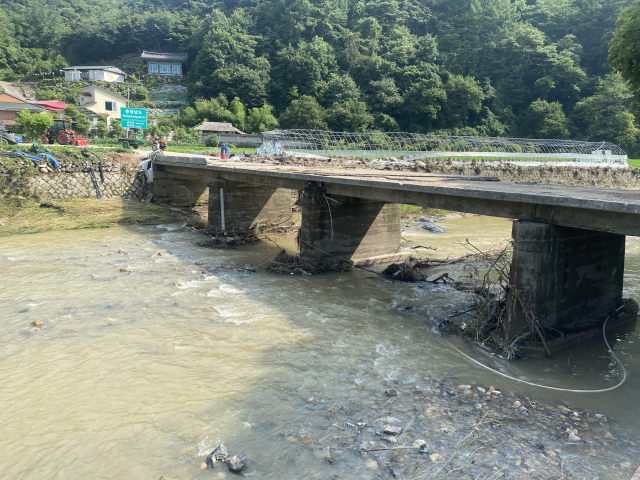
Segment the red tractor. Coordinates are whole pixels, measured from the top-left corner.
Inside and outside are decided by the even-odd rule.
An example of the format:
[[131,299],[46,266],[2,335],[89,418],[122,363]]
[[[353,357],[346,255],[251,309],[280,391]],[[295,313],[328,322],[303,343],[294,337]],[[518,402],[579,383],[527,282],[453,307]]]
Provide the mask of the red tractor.
[[77,134],[72,128],[73,120],[63,119],[55,119],[52,127],[42,134],[41,139],[42,143],[46,143],[53,144],[57,141],[60,145],[71,145],[84,146],[88,145],[87,139]]

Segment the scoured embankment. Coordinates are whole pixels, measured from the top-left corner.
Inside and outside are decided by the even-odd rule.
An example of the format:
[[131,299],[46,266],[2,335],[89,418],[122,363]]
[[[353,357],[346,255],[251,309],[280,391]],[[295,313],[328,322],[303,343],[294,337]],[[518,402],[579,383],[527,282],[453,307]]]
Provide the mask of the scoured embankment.
[[[182,213],[165,207],[146,205],[143,200],[149,192],[146,176],[137,166],[140,160],[138,155],[111,153],[62,153],[55,154],[60,166],[54,169],[50,164],[28,160],[9,153],[0,156],[0,236],[22,233],[35,233],[45,231],[86,228],[101,228],[121,224],[156,224],[184,220]],[[92,173],[97,185],[97,190],[93,182]]]

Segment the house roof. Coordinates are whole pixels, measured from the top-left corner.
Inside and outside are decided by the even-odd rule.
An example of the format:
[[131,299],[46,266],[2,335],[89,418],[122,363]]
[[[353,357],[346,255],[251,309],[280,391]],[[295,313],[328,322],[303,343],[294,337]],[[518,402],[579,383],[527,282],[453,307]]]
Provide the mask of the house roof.
[[231,123],[211,122],[205,122],[194,129],[197,131],[204,131],[219,132],[230,133],[243,134],[245,133],[235,127]]
[[6,92],[0,92],[0,102],[11,103],[27,103],[29,102],[25,99],[10,93]]
[[105,93],[118,98],[126,102],[126,98],[118,94],[104,88],[94,85],[89,85],[91,86],[87,86],[80,89],[80,96],[86,96],[88,95],[83,95],[87,90],[96,89],[94,90],[99,90]]
[[188,55],[185,53],[165,53],[155,52],[143,51],[140,58],[147,60],[154,60],[177,61],[183,62],[188,59]]
[[41,112],[45,110],[43,107],[37,105],[33,105],[29,103],[5,102],[0,102],[0,111],[17,111],[28,110],[36,112]]
[[44,111],[43,106],[35,105],[15,95],[5,92],[0,92],[0,110],[5,111],[17,111],[28,110],[38,112]]
[[96,70],[100,71],[103,70],[119,74],[125,74],[125,72],[114,66],[75,66],[71,67],[66,67],[61,70],[72,71],[79,70],[77,71],[88,70]]
[[64,110],[68,106],[64,102],[57,100],[52,101],[30,101],[31,104],[42,106],[46,110],[55,112],[59,112]]

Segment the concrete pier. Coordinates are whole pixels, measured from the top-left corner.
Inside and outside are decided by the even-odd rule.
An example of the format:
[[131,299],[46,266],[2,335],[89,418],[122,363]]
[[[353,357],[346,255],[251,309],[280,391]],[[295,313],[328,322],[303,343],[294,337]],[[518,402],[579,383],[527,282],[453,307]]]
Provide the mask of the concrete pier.
[[543,325],[566,332],[583,330],[600,324],[622,304],[625,246],[625,236],[616,234],[526,221],[515,221],[513,227],[514,250],[509,283],[517,290],[509,293],[507,300],[507,315],[505,329],[505,340],[511,341],[531,328],[518,299],[519,295],[527,311]]
[[300,233],[300,256],[304,258],[340,262],[336,258],[330,257],[327,254],[361,265],[402,261],[409,256],[405,253],[399,253],[401,238],[401,206],[397,204],[390,204],[351,197],[326,194],[322,188],[313,183],[300,192],[300,199],[302,218]]
[[200,177],[184,175],[178,175],[159,170],[154,170],[154,180],[152,184],[152,189],[154,201],[161,204],[168,204],[181,207],[196,205],[201,199],[206,200],[207,181],[206,177]]
[[209,190],[208,219],[208,229],[209,233],[245,232],[255,227],[258,222],[263,221],[281,214],[292,213],[292,203],[291,190],[219,179],[208,179],[207,183]]

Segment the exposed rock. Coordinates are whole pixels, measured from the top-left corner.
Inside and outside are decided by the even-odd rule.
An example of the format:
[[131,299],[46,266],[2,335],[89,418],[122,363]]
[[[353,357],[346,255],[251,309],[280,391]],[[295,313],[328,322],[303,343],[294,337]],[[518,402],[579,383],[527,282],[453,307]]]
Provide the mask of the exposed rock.
[[211,467],[215,467],[218,461],[225,461],[228,457],[228,453],[226,448],[223,443],[217,446],[206,459],[207,465]]
[[386,425],[385,427],[384,425],[383,431],[385,434],[392,435],[397,435],[401,433],[402,432],[402,428],[401,427],[393,426]]
[[445,462],[445,460],[440,454],[434,453],[436,454],[432,454],[428,457],[430,458],[432,462],[436,462],[443,463]]
[[383,435],[381,438],[381,440],[392,445],[395,445],[397,442],[398,441],[396,437],[395,436]]
[[31,326],[36,327],[40,327],[44,325],[44,322],[40,321],[33,321],[32,323],[31,321]]
[[302,444],[305,445],[309,445],[313,443],[313,440],[311,436],[307,435],[306,435],[302,437]]
[[238,454],[231,457],[227,460],[227,466],[230,472],[239,472],[243,470],[245,466],[246,462],[246,455],[242,454]]
[[385,394],[388,396],[397,396],[398,392],[397,389],[392,388],[385,391]]
[[530,438],[528,441],[531,447],[544,451],[544,445],[534,438]]

